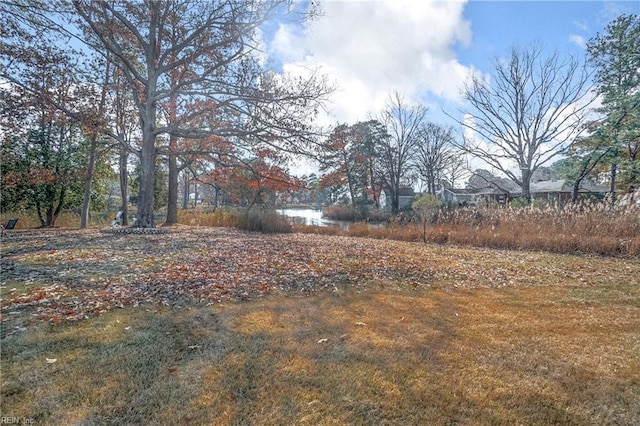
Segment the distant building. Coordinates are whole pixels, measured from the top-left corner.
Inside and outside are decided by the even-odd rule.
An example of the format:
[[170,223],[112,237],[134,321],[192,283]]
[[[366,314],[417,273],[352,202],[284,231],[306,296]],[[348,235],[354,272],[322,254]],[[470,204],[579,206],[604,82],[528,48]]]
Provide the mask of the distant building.
[[[407,187],[400,187],[399,190],[399,202],[398,209],[401,210],[410,208],[416,196],[413,188]],[[390,189],[386,188],[382,190],[380,198],[380,210],[391,211],[392,202]]]
[[463,205],[472,204],[474,195],[478,191],[474,189],[464,189],[448,188],[444,188],[438,195],[440,199],[444,204],[455,205]]
[[504,204],[508,203],[515,197],[520,195],[520,191],[516,192],[510,191],[504,189],[493,187],[487,187],[476,190],[471,201],[475,204],[494,204],[492,203]]
[[[532,182],[530,186],[531,196],[533,200],[542,200],[550,203],[554,203],[561,207],[572,199],[573,183],[564,179],[550,180]],[[609,192],[609,188],[595,183],[588,180],[583,180],[578,191],[580,197],[584,197],[589,194],[601,196]]]
[[[462,205],[471,204],[505,204],[510,202],[515,198],[522,197],[522,192],[520,188],[514,184],[510,185],[505,185],[507,188],[499,188],[495,185],[481,188],[454,189],[450,188],[444,189],[439,195],[443,202],[449,204],[458,204]],[[531,182],[530,189],[532,200],[538,200],[556,204],[562,206],[571,200],[573,186],[573,182],[562,179],[560,180],[548,180]],[[585,180],[580,184],[579,195],[582,199],[589,195],[602,196],[610,190],[606,187],[587,180]]]

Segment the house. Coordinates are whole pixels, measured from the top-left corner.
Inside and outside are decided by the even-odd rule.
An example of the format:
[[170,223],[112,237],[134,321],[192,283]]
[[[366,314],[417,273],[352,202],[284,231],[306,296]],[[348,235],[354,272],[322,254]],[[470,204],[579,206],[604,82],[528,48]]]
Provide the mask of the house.
[[[533,182],[530,185],[530,189],[532,200],[540,200],[556,204],[560,207],[571,201],[573,186],[573,182],[562,179],[557,180],[549,180]],[[583,180],[578,191],[580,196],[584,197],[588,194],[602,196],[609,192],[609,188],[595,183],[588,180]]]
[[[410,208],[414,200],[416,195],[412,187],[399,187],[399,201],[398,210],[401,210]],[[391,192],[388,188],[384,188],[381,193],[380,200],[380,210],[391,211],[392,209],[392,201]]]
[[461,205],[472,204],[474,195],[477,190],[469,189],[445,188],[438,194],[440,199],[444,204],[453,205]]
[[476,190],[472,198],[472,204],[491,204],[495,203],[500,204],[505,204],[509,202],[513,199],[514,195],[520,195],[508,190],[495,187],[487,187]]
[[464,189],[446,188],[438,195],[443,203],[451,205],[471,205],[500,204],[504,204],[512,200],[515,195],[519,195],[519,191],[514,194],[512,191],[491,186],[489,186],[482,188],[470,188]]

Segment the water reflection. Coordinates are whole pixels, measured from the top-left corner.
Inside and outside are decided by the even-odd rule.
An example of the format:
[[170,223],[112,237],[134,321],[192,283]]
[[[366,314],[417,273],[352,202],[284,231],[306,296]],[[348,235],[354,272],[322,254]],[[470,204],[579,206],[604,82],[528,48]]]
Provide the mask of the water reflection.
[[295,222],[306,225],[329,227],[338,227],[345,230],[349,225],[351,223],[347,221],[341,221],[324,218],[321,210],[311,209],[280,209],[276,212],[283,215]]

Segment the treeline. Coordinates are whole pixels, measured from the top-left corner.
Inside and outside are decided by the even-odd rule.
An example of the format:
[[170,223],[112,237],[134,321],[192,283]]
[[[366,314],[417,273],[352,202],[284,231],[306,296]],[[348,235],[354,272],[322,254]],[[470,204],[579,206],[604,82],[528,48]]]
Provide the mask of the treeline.
[[[640,182],[640,57],[640,20],[637,15],[623,15],[609,24],[604,34],[599,34],[587,43],[587,62],[583,63],[575,58],[554,53],[546,55],[543,47],[513,48],[507,60],[496,60],[491,75],[475,75],[463,88],[464,107],[451,117],[460,127],[456,129],[429,121],[425,105],[407,105],[398,93],[391,99],[385,110],[369,121],[337,125],[321,146],[322,172],[321,185],[330,189],[331,201],[343,199],[356,208],[369,205],[379,206],[379,193],[383,189],[391,194],[393,212],[397,211],[400,188],[419,185],[427,194],[435,194],[443,188],[453,188],[466,178],[470,187],[518,188],[526,202],[531,200],[531,183],[542,176],[568,180],[574,186],[573,201],[577,201],[577,194],[584,180],[608,182],[612,200],[621,191],[632,197]],[[506,177],[502,178],[484,169],[470,170],[468,159],[480,160],[487,168],[500,172]]]
[[306,154],[319,132],[313,121],[333,87],[319,71],[310,70],[306,76],[277,73],[267,68],[261,55],[260,27],[275,18],[301,22],[317,13],[315,4],[291,4],[286,0],[251,0],[239,2],[166,1],[150,2],[21,1],[0,3],[4,24],[0,36],[0,98],[2,114],[2,210],[22,207],[37,209],[43,226],[53,226],[62,208],[81,207],[81,227],[87,227],[90,208],[100,208],[100,181],[111,167],[118,171],[123,218],[128,218],[130,173],[135,167],[136,226],[154,227],[154,210],[162,200],[160,183],[166,182],[167,223],[176,223],[180,173],[186,186],[195,184],[193,177],[248,205],[259,203],[267,191],[299,183],[291,180],[284,166],[287,154]]
[[[344,198],[355,207],[379,206],[382,190],[388,194],[392,211],[398,211],[402,189],[419,183],[431,195],[468,177],[467,159],[477,158],[521,187],[524,199],[530,199],[530,182],[537,171],[561,159],[560,171],[576,185],[592,176],[606,174],[612,191],[637,189],[640,177],[640,100],[639,77],[640,20],[637,15],[622,15],[588,43],[588,63],[535,46],[513,49],[506,60],[496,61],[490,77],[476,75],[463,86],[464,107],[449,116],[457,128],[432,122],[426,105],[407,102],[399,92],[390,97],[386,107],[361,123],[342,123],[327,131],[317,127],[316,118],[334,88],[317,69],[300,76],[269,70],[260,55],[260,27],[288,10],[289,18],[303,21],[316,12],[314,5],[275,0],[256,0],[224,3],[193,1],[125,2],[35,1],[0,2],[0,11],[5,21],[0,37],[1,210],[34,209],[42,226],[53,226],[62,209],[80,210],[80,227],[88,227],[90,210],[103,210],[117,192],[125,223],[131,200],[136,204],[136,226],[154,227],[154,210],[166,209],[166,223],[178,223],[178,209],[206,196],[214,204],[236,204],[247,208],[271,204],[294,193],[321,193],[328,203]],[[321,174],[310,180],[292,178],[286,166],[293,155],[319,159]]]

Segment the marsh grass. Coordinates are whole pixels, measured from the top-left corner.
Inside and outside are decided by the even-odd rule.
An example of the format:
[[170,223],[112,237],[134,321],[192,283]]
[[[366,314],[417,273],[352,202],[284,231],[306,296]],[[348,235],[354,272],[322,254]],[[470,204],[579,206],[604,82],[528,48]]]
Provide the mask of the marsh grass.
[[[447,244],[522,250],[541,250],[559,253],[578,253],[617,256],[640,256],[640,209],[632,207],[613,206],[601,204],[566,205],[562,210],[551,206],[532,206],[521,208],[466,208],[438,211],[427,224],[425,236],[422,223],[390,221],[388,226],[370,226],[368,222],[355,222],[345,229],[295,224],[289,227],[274,213],[262,213],[249,216],[239,211],[221,209],[211,214],[198,211],[182,211],[179,216],[180,222],[187,225],[210,226],[231,226],[246,230],[266,232],[295,232],[325,235],[338,235],[417,242],[425,240],[429,243]],[[349,208],[344,206],[332,206],[333,210],[348,213]]]
[[[427,225],[425,238],[428,243],[448,244],[523,250],[541,250],[560,253],[580,253],[619,256],[640,256],[640,210],[636,207],[612,206],[601,204],[569,205],[560,210],[552,206],[516,208],[464,208],[439,211]],[[397,223],[392,221],[387,227],[373,227],[364,222],[355,222],[345,230],[325,230],[315,227],[295,226],[296,232],[354,236],[417,242],[423,240],[423,223],[412,222]]]
[[199,210],[180,210],[178,216],[178,222],[182,224],[193,226],[228,227],[233,227],[248,231],[268,233],[289,233],[293,231],[293,227],[286,218],[278,214],[274,211],[246,211],[238,209],[218,209],[213,212],[203,212]]

